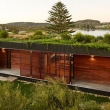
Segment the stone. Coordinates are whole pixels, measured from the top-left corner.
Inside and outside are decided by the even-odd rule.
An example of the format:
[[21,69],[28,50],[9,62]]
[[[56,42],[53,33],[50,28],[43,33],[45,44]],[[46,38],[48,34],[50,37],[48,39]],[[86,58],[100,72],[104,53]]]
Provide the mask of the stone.
[[17,77],[9,76],[8,78],[7,76],[7,81],[12,82],[16,81],[17,80],[19,79]]

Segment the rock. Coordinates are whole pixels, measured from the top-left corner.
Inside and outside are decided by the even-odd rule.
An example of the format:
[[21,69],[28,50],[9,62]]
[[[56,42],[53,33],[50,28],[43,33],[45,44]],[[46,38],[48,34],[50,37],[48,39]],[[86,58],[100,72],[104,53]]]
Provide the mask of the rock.
[[9,76],[8,78],[7,76],[7,81],[12,82],[16,81],[17,80],[19,79],[17,77]]

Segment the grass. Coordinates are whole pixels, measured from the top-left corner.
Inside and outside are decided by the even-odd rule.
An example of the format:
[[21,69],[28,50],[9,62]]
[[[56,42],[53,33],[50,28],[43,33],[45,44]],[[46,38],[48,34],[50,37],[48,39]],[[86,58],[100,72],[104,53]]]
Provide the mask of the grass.
[[[34,83],[27,83],[19,81],[15,81],[17,82],[13,82],[14,86],[13,89],[16,89],[14,88],[19,87],[21,91],[21,92],[24,96],[25,93],[26,97],[30,97],[35,90],[34,87],[35,89]],[[110,99],[107,97],[99,96],[92,94],[85,93],[84,96],[85,97],[87,101],[91,101],[91,100],[95,101],[100,104],[102,103],[109,102],[110,102]],[[0,84],[6,83],[7,82],[0,81]]]
[[[34,92],[34,84],[32,83],[28,83],[28,84],[20,81],[17,81],[13,82],[13,89],[17,89],[15,88],[19,87],[22,94],[24,95],[25,94],[28,98],[32,93],[33,90]],[[0,81],[0,84],[7,83],[7,82]]]
[[92,100],[97,101],[95,102],[102,104],[100,103],[110,102],[110,99],[107,97],[98,96],[91,94],[89,94],[85,93],[86,100],[88,101]]

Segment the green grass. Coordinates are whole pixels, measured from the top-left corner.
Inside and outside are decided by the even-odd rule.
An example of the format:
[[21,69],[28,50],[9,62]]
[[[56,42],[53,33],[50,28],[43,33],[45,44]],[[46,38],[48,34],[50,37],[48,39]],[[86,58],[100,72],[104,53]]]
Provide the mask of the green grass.
[[107,97],[102,96],[98,96],[91,94],[87,94],[86,92],[85,97],[87,101],[93,100],[97,102],[97,103],[101,103],[110,102],[110,99]]
[[[17,81],[12,83],[14,84],[13,89],[16,89],[14,88],[19,87],[21,91],[22,94],[24,95],[24,94],[28,97],[30,97],[35,90],[33,89],[35,88],[34,83],[25,83],[23,82]],[[97,103],[101,103],[110,102],[110,99],[107,97],[99,96],[95,96],[97,95],[85,93],[84,96],[87,101],[93,100],[97,102]],[[7,82],[0,81],[0,84],[6,83]]]
[[[15,88],[19,87],[22,94],[24,95],[24,94],[28,97],[31,95],[34,90],[34,84],[33,83],[29,83],[27,84],[23,82],[18,81],[14,81],[16,82],[13,82],[13,89],[17,89]],[[7,83],[7,82],[0,81],[0,84]]]

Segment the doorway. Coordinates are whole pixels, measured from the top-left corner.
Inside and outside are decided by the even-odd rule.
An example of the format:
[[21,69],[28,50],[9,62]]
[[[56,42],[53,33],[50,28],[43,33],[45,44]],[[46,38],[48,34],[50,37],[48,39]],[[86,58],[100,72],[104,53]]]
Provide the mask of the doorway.
[[11,51],[7,50],[9,51],[6,51],[7,61],[7,68],[10,69],[11,69]]

